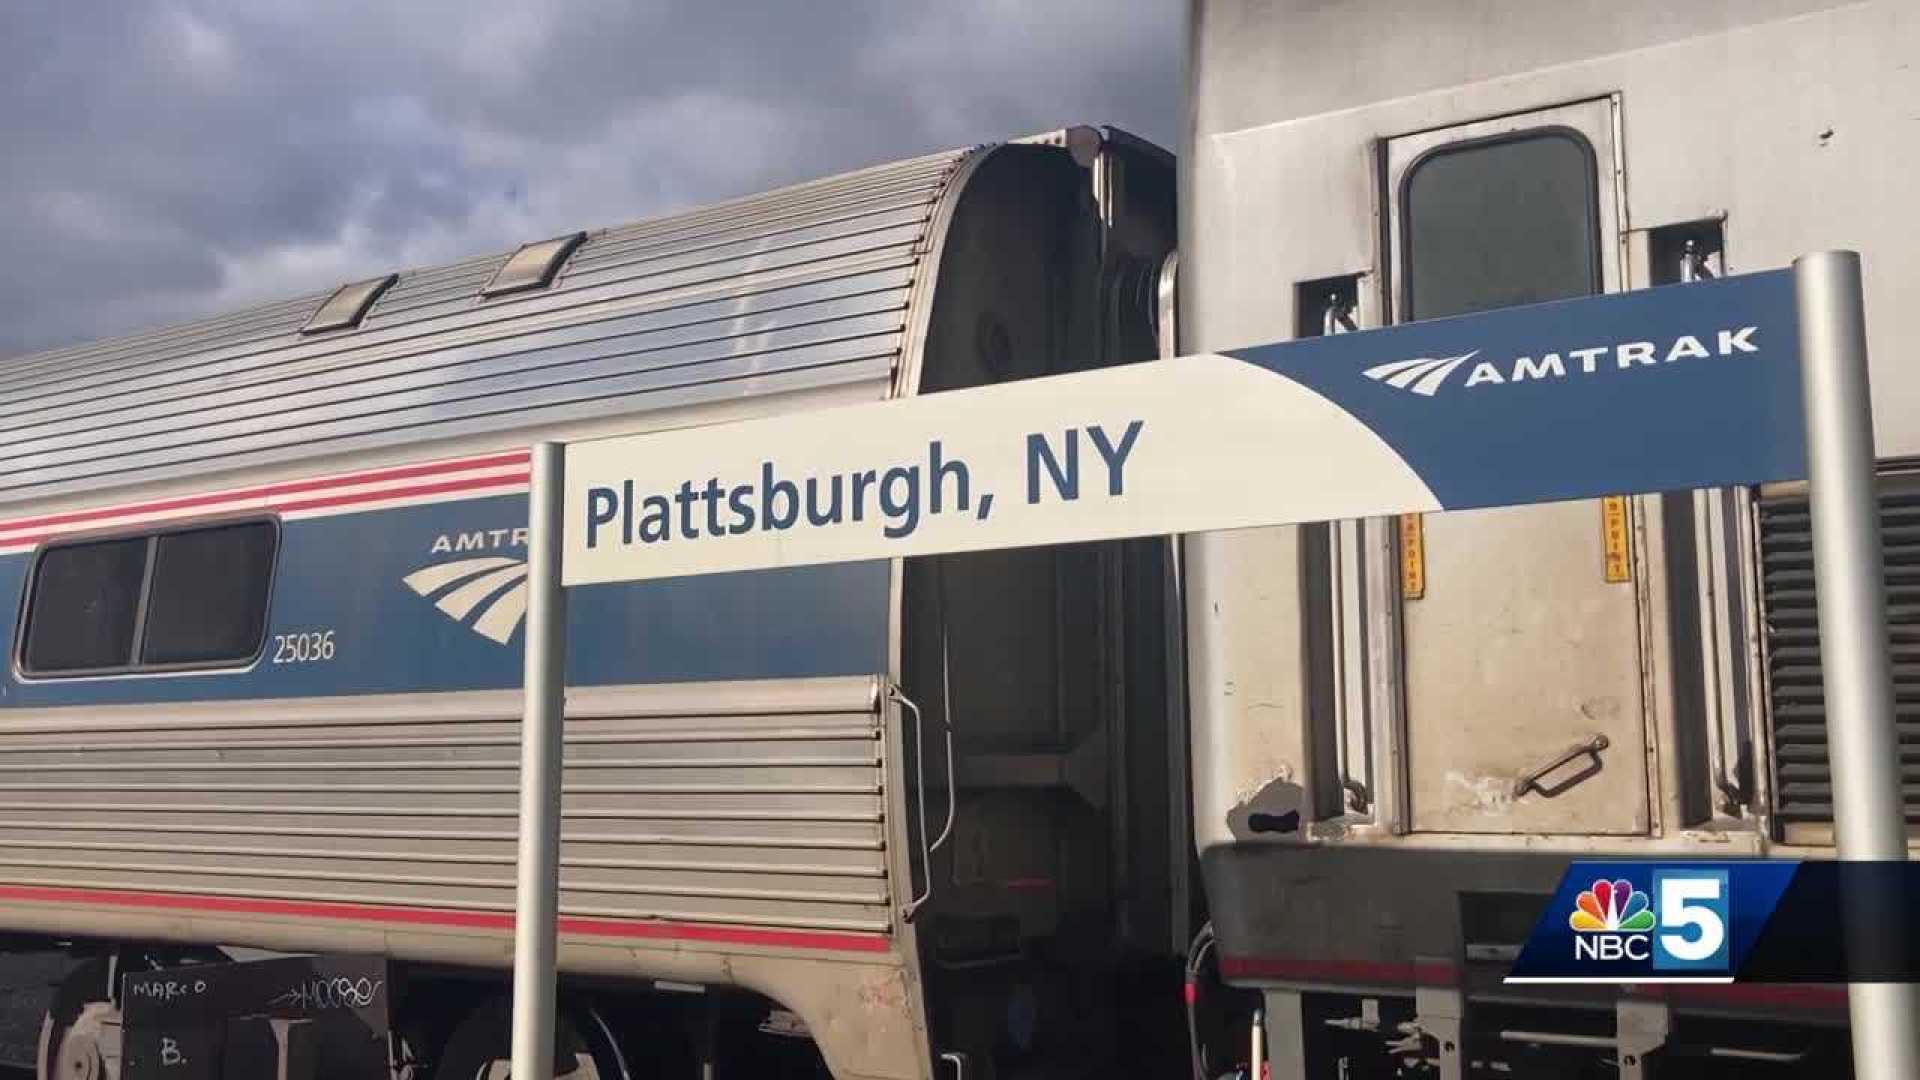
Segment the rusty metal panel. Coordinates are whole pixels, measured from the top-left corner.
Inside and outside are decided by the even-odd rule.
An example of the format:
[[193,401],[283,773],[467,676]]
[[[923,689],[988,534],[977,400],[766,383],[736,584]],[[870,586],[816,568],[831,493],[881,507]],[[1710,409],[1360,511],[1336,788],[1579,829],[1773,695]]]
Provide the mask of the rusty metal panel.
[[[1412,827],[1418,831],[1634,833],[1647,829],[1643,709],[1639,660],[1638,607],[1633,589],[1607,585],[1599,572],[1604,553],[1591,502],[1431,515],[1426,518],[1428,575],[1426,596],[1405,606],[1408,775]],[[1576,745],[1591,745],[1597,737],[1607,745],[1549,768]]]

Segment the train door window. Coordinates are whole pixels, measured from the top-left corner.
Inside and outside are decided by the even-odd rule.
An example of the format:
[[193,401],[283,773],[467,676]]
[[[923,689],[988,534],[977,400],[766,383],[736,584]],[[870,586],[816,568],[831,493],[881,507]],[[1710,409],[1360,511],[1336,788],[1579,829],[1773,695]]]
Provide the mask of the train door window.
[[1595,162],[1592,147],[1582,135],[1569,128],[1546,128],[1437,147],[1409,166],[1402,188],[1402,225],[1408,319],[1428,319],[1601,292]]
[[34,570],[18,657],[21,670],[29,676],[52,677],[127,673],[244,664],[256,657],[263,638],[278,531],[271,521],[254,521],[58,545],[42,551]]
[[261,521],[164,535],[157,538],[140,662],[149,665],[198,664],[249,658],[258,651],[264,627],[274,545],[274,526]]
[[123,667],[131,657],[149,545],[145,536],[56,547],[44,552],[36,569],[22,664],[30,672],[62,672]]

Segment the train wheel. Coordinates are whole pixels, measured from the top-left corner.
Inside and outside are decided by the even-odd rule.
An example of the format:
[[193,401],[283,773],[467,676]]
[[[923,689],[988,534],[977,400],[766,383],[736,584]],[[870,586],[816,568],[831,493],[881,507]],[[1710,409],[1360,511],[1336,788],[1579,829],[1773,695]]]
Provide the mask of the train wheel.
[[71,1023],[57,1028],[50,1018],[43,1022],[40,1076],[47,1080],[114,1080],[119,1071],[119,1012],[106,1002],[94,1002],[86,1005]]
[[78,966],[61,984],[43,1019],[37,1066],[37,1080],[111,1080],[119,1074],[120,1027],[118,1011],[108,999],[111,967],[104,958],[94,958]]
[[[450,1035],[433,1071],[433,1080],[510,1080],[511,1036],[511,1011],[505,998],[495,998],[473,1011]],[[556,1056],[554,1080],[634,1080],[608,1025],[593,1007],[563,1002],[556,1012],[555,1025]]]

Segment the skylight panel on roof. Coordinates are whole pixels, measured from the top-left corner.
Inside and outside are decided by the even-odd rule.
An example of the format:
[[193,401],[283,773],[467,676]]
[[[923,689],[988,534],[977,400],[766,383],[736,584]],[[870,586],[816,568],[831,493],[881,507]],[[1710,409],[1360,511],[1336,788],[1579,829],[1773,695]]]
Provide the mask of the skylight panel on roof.
[[397,279],[397,274],[388,274],[381,277],[342,285],[318,308],[301,330],[301,334],[311,334],[355,327],[359,325],[373,304]]
[[491,297],[521,291],[544,288],[550,284],[565,261],[585,237],[582,231],[551,239],[522,245],[500,268],[481,290],[482,297]]

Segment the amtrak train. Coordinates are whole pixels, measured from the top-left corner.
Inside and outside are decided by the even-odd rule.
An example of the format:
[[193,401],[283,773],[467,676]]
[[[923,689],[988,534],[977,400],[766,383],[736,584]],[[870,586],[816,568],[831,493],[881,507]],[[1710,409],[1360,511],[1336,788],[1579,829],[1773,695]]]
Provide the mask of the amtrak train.
[[[86,1079],[236,1074],[249,1003],[196,1006],[226,980],[294,961],[334,974],[273,991],[311,1011],[352,1012],[394,1078],[500,1077],[506,1066],[529,444],[707,424],[1780,267],[1813,249],[1863,252],[1904,769],[1920,792],[1920,379],[1908,361],[1920,251],[1907,196],[1920,165],[1920,10],[1902,0],[1757,0],[1747,4],[1194,0],[1187,130],[1180,160],[1117,129],[1082,127],[883,166],[640,224],[533,241],[508,254],[395,273],[196,324],[0,362],[0,799],[0,1062]],[[912,1080],[1069,1076],[1470,1077],[1844,1075],[1845,992],[1832,986],[1514,987],[1502,979],[1569,861],[1586,855],[1831,858],[1832,814],[1804,486],[1781,485],[602,585],[571,600],[561,869],[559,1075],[588,1078],[805,1074]],[[333,1041],[309,1046],[283,1016],[268,1033],[279,1069],[347,1076]],[[1414,376],[1437,409],[1471,376],[1439,366]],[[193,1023],[155,1028],[156,998]]]
[[[504,975],[511,952],[530,444],[911,395],[1156,356],[1160,272],[1174,241],[1171,156],[1123,132],[1083,127],[882,166],[632,226],[542,240],[498,256],[394,274],[166,331],[13,359],[0,366],[0,608],[0,928],[9,935],[0,1055],[47,1078],[242,1075],[225,1045],[147,1024],[151,972],[191,971],[157,993],[221,995],[211,964],[295,954],[376,956],[385,966],[340,984],[383,1013],[394,1076],[476,1078],[505,1070]],[[909,1078],[1102,1060],[1088,1049],[1157,1039],[1181,1062],[1178,1023],[1140,1024],[1128,1013],[1156,987],[1177,1022],[1180,954],[1192,925],[1189,842],[1171,831],[1181,744],[1172,728],[1167,540],[664,580],[583,591],[571,605],[563,817],[560,1073],[580,1080],[827,1067],[835,1076]],[[349,1075],[323,1043],[316,1075]]]
[[[1193,823],[1211,918],[1208,958],[1231,983],[1258,991],[1274,1076],[1830,1076],[1846,1074],[1845,989],[1820,985],[1521,986],[1502,981],[1570,859],[1582,856],[1832,858],[1832,785],[1827,761],[1805,485],[1784,484],[1186,536],[1183,571],[1191,703]],[[1911,359],[1919,329],[1920,233],[1907,203],[1920,156],[1920,7],[1903,0],[1770,0],[1733,4],[1199,0],[1191,6],[1189,136],[1181,156],[1179,351],[1202,352],[1787,266],[1802,253],[1848,247],[1862,254],[1908,821],[1920,820],[1920,547],[1920,376]],[[1478,391],[1463,368],[1421,379],[1433,409]],[[1297,811],[1298,830],[1262,829]]]

